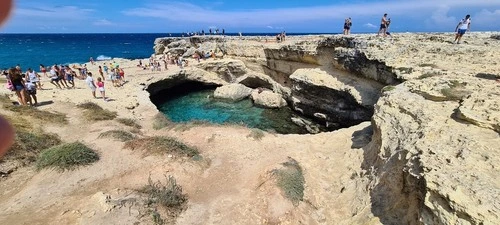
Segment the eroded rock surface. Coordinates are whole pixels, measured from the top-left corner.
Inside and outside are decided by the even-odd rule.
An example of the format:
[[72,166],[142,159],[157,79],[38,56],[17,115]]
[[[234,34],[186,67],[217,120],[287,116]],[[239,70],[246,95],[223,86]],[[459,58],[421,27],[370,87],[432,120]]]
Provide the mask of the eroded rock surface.
[[248,97],[252,92],[252,89],[245,86],[241,84],[229,84],[217,88],[214,93],[214,97],[217,98],[227,99],[233,101],[239,101],[243,99]]

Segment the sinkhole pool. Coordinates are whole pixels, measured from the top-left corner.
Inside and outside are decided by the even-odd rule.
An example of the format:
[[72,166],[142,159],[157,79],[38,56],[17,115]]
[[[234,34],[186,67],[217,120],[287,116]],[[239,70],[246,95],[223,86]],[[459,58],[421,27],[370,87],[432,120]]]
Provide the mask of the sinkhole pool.
[[300,134],[309,133],[305,129],[293,123],[291,119],[295,114],[290,108],[286,107],[279,109],[267,109],[254,106],[251,100],[247,99],[237,102],[230,102],[213,98],[214,88],[200,87],[182,85],[179,87],[175,87],[154,96],[153,102],[157,105],[158,109],[172,121],[178,123],[194,121],[205,121],[216,124],[240,124],[249,127],[284,134]]

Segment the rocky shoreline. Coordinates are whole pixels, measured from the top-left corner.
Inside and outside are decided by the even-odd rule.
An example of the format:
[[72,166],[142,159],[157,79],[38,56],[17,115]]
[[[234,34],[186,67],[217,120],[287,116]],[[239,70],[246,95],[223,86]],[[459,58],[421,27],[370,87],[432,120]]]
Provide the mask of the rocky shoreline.
[[[392,39],[369,35],[320,35],[287,37],[285,42],[277,43],[265,37],[225,37],[219,36],[157,39],[155,43],[156,59],[164,53],[185,54],[190,66],[181,69],[171,65],[168,71],[152,72],[137,68],[138,60],[114,60],[127,71],[128,82],[123,88],[109,89],[108,94],[114,101],[99,103],[103,108],[117,112],[120,117],[131,117],[141,122],[141,136],[173,136],[199,148],[203,157],[211,161],[205,165],[162,157],[143,157],[125,149],[117,142],[98,139],[98,132],[118,127],[113,121],[89,124],[81,120],[75,104],[93,100],[86,89],[39,91],[39,99],[50,99],[54,102],[38,109],[68,113],[71,117],[69,126],[44,125],[44,129],[60,135],[63,140],[81,140],[92,145],[100,152],[102,160],[94,165],[61,174],[54,171],[37,172],[27,167],[14,171],[6,181],[0,181],[5,191],[0,193],[1,211],[0,222],[30,223],[45,218],[37,214],[49,215],[60,224],[152,223],[140,218],[140,204],[132,204],[127,207],[114,206],[98,197],[107,193],[111,199],[125,199],[152,176],[159,179],[166,173],[175,175],[186,190],[189,200],[187,208],[177,219],[178,224],[470,224],[500,224],[500,186],[498,182],[500,159],[500,83],[496,81],[500,76],[500,41],[497,33],[467,33],[460,45],[451,44],[453,33],[393,34]],[[196,82],[220,87],[221,97],[238,95],[252,98],[258,104],[270,107],[282,107],[286,104],[298,113],[337,131],[303,135],[267,135],[260,141],[249,138],[249,128],[199,125],[181,132],[175,129],[152,130],[153,116],[158,112],[150,97],[162,91],[186,82]],[[290,156],[302,166],[305,180],[304,201],[297,206],[286,200],[269,181],[269,172],[280,166]],[[215,51],[220,58],[202,60],[199,64],[189,55],[197,51]],[[20,213],[31,213],[34,217],[20,219]],[[96,65],[88,68],[93,72],[98,70]],[[83,134],[75,138],[74,133]]]

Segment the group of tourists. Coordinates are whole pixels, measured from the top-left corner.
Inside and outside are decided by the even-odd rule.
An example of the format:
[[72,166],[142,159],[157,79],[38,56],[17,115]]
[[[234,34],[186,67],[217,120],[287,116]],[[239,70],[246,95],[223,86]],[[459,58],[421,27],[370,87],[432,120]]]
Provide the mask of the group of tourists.
[[71,66],[65,65],[55,65],[47,67],[40,63],[40,74],[31,68],[24,72],[23,72],[19,64],[18,65],[9,69],[4,69],[1,74],[5,76],[7,82],[5,87],[10,90],[16,93],[20,105],[27,105],[36,106],[38,103],[37,94],[37,90],[43,90],[42,75],[49,79],[51,84],[58,89],[70,89],[75,88],[75,79],[84,80],[87,85],[91,90],[94,98],[97,98],[96,91],[98,89],[104,102],[109,100],[105,95],[104,81],[106,81],[105,74],[112,83],[114,87],[121,87],[125,82],[124,76],[125,74],[124,70],[117,64],[111,61],[108,65],[99,66],[98,69],[99,76],[95,81],[92,73],[88,71],[86,65],[81,66],[75,65]]
[[[460,44],[460,41],[462,37],[466,32],[466,31],[470,31],[471,20],[470,15],[466,15],[465,18],[461,19],[455,29],[455,33],[456,33],[454,42],[452,43]],[[391,19],[389,18],[387,13],[385,13],[381,19],[380,28],[378,32],[377,36],[379,36],[383,35],[384,37],[391,36],[391,34],[389,31],[389,27],[391,23]],[[352,20],[350,17],[345,19],[344,24],[343,34],[345,35],[349,35],[352,25]]]

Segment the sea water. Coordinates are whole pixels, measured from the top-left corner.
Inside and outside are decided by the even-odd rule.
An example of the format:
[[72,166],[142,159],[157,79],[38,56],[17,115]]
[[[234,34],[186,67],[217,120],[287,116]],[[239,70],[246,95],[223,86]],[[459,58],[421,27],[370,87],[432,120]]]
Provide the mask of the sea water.
[[165,100],[157,105],[159,110],[167,116],[171,121],[176,122],[203,121],[218,124],[242,124],[248,127],[271,131],[284,134],[295,133],[307,133],[307,131],[292,122],[291,118],[294,114],[291,109],[287,108],[277,109],[265,109],[254,106],[251,100],[246,99],[236,102],[230,102],[213,98],[213,94],[214,90],[200,90],[189,93],[185,93]]

